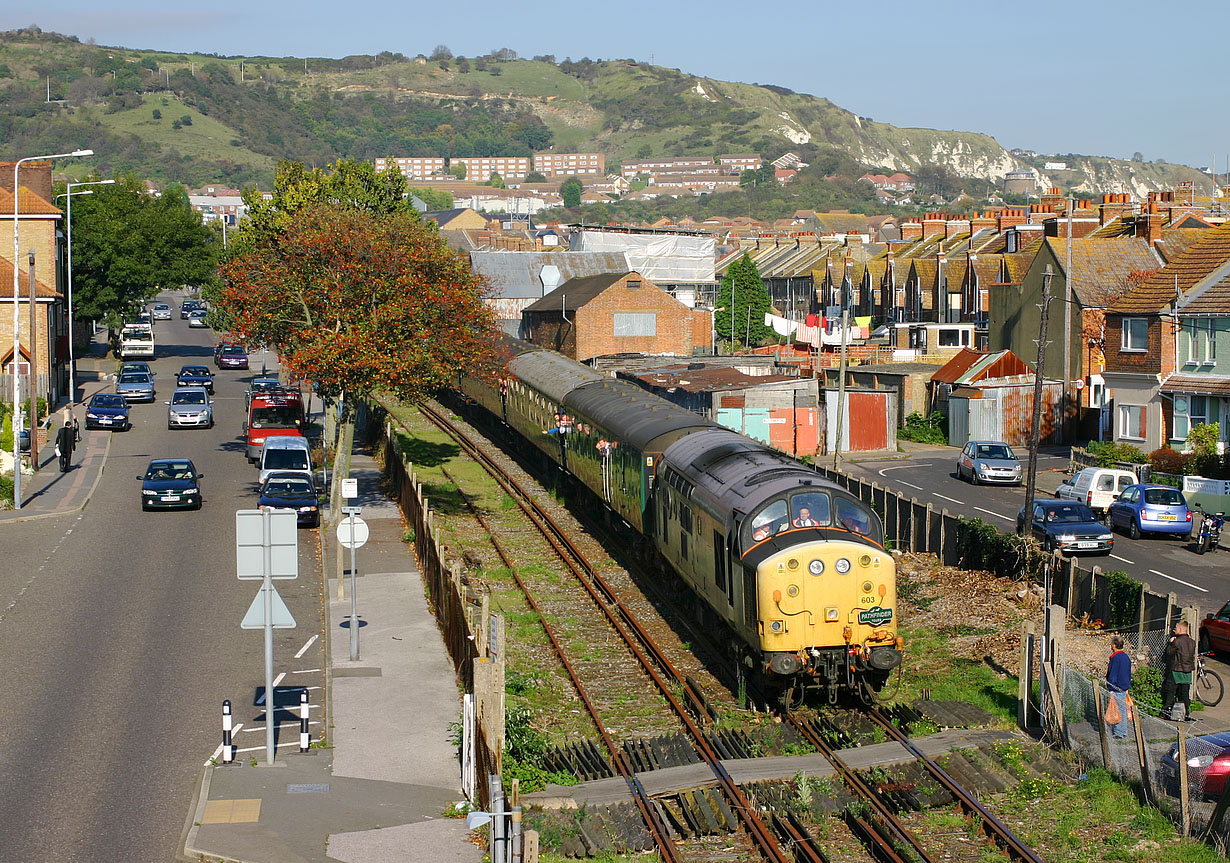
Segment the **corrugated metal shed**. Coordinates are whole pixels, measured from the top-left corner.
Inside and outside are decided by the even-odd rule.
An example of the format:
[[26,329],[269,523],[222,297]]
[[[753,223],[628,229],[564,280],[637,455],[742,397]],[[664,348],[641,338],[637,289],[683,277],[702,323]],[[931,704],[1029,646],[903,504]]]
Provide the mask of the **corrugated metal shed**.
[[570,279],[616,272],[625,273],[633,269],[625,252],[601,252],[586,251],[524,252],[500,250],[496,251],[475,251],[470,253],[471,268],[489,280],[494,290],[493,298],[541,298],[546,292],[542,278],[542,269],[550,264],[559,269],[559,278],[556,286]]

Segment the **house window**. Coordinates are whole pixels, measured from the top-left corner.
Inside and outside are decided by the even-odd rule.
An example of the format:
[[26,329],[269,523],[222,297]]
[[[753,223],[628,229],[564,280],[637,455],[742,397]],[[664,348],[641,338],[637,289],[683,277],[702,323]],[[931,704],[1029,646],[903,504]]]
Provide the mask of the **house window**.
[[1186,342],[1186,364],[1193,364],[1198,363],[1200,359],[1200,354],[1198,338],[1198,322],[1194,320],[1189,320],[1184,322],[1182,331]]
[[960,331],[955,329],[942,329],[938,331],[938,342],[940,347],[960,347]]
[[656,312],[637,313],[617,312],[613,316],[613,335],[617,337],[656,337]]
[[1148,323],[1145,318],[1124,318],[1122,322],[1122,340],[1121,351],[1126,352],[1143,352],[1147,351]]
[[1214,324],[1214,319],[1210,318],[1199,322],[1198,328],[1201,335],[1203,363],[1209,365],[1213,365],[1216,361],[1216,338]]
[[1131,405],[1120,405],[1119,410],[1120,423],[1119,430],[1119,438],[1137,440],[1144,440],[1146,435],[1147,421],[1147,406]]
[[1208,415],[1208,400],[1205,396],[1193,395],[1175,395],[1174,400],[1174,424],[1172,438],[1178,440],[1186,440],[1192,427],[1206,422]]

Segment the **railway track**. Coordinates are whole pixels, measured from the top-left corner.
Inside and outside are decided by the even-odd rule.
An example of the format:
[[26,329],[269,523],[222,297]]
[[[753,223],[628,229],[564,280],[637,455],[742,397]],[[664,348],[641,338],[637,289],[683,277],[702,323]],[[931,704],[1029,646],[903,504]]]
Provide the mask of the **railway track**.
[[[727,772],[703,727],[707,719],[704,699],[691,680],[679,672],[568,534],[503,467],[433,405],[419,404],[422,415],[452,437],[468,455],[484,467],[546,539],[637,662],[683,726],[701,760],[708,765],[729,808],[760,855],[769,861],[825,861],[829,860],[806,826],[791,814],[773,816],[769,827]],[[806,741],[827,757],[850,792],[866,804],[856,813],[846,812],[849,829],[867,846],[873,858],[891,863],[939,861],[899,820],[893,805],[855,771],[849,768],[814,725],[791,713],[783,716]],[[607,728],[558,637],[539,608],[508,553],[479,512],[472,510],[541,622],[558,660],[568,673],[609,754],[612,767],[625,780],[652,840],[665,861],[681,860],[662,807],[645,793],[627,753]],[[873,720],[917,758],[969,816],[978,820],[984,833],[1014,861],[1040,863],[1040,858],[920,750],[882,712],[872,711]]]

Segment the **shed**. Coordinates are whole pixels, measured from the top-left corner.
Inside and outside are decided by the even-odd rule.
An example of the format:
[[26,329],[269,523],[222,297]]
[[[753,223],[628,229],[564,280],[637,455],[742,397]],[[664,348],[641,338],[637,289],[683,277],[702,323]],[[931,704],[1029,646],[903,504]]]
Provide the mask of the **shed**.
[[[989,378],[953,389],[949,396],[949,445],[961,447],[970,440],[987,440],[1002,441],[1014,446],[1028,446],[1032,422],[1035,379],[1033,373],[996,378]],[[1040,444],[1058,444],[1061,436],[1060,405],[1062,397],[1062,382],[1044,380],[1042,390],[1042,409],[1040,421]]]
[[[841,452],[860,452],[897,451],[897,420],[898,394],[895,390],[877,389],[847,388],[841,406],[840,425]],[[825,406],[824,453],[831,454],[834,450],[838,435],[839,388],[826,386],[824,393]]]
[[954,390],[982,380],[1021,375],[1032,375],[1032,369],[1009,349],[988,353],[965,348],[932,375],[929,384],[929,402],[931,411],[938,411],[947,417],[949,395]]

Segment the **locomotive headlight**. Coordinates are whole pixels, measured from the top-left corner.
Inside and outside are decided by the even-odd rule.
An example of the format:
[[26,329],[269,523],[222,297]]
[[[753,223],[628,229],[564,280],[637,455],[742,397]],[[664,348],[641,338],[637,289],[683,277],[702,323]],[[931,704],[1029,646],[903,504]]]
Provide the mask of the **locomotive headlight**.
[[845,558],[838,558],[835,563],[835,567],[838,573],[845,574],[849,572],[851,568],[851,563],[849,559]]
[[837,608],[833,607],[825,608],[825,618],[826,622],[837,622],[838,620],[839,612]]
[[814,559],[808,564],[808,568],[811,574],[816,575],[821,575],[824,571],[825,566],[823,561],[819,559]]
[[770,630],[775,633],[779,633],[783,631],[784,627],[784,622],[780,620],[772,620],[770,623]]
[[786,591],[789,596],[794,597],[799,594],[799,586],[792,584],[788,586]]
[[870,555],[862,555],[859,559],[859,565],[862,567],[868,567],[871,563],[871,559]]
[[865,581],[862,585],[862,591],[865,593],[871,593],[873,590],[873,583],[870,581]]
[[792,558],[787,562],[787,568],[792,571],[797,570],[799,566],[799,560]]

